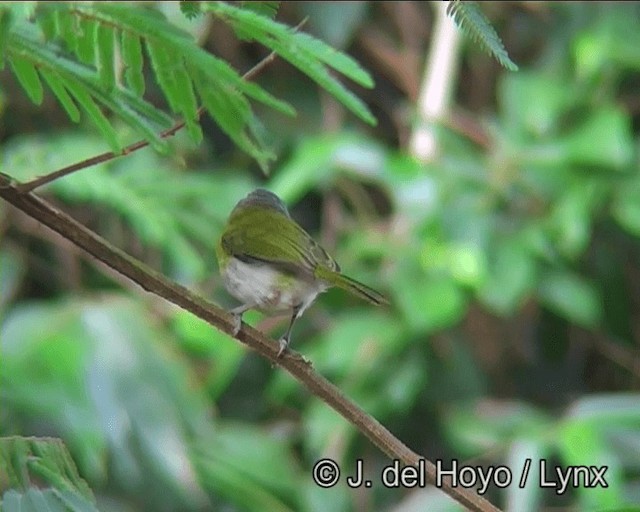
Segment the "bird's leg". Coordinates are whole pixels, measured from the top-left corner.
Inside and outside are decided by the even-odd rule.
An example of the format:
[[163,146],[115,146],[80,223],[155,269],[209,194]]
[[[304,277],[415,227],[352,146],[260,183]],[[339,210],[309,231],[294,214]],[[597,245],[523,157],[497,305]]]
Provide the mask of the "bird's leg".
[[302,314],[303,310],[302,305],[299,305],[293,308],[292,316],[287,330],[284,335],[280,338],[279,343],[279,350],[276,358],[280,358],[289,345],[291,331],[296,319]]
[[232,333],[234,337],[237,335],[241,328],[242,322],[242,317],[243,313],[250,309],[254,307],[251,305],[242,304],[244,305],[237,306],[228,312],[232,315],[234,324]]

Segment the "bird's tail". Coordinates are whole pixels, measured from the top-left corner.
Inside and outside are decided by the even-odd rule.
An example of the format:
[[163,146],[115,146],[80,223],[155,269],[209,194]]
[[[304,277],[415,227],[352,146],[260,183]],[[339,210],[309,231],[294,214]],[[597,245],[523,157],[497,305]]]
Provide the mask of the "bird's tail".
[[320,278],[330,283],[331,285],[336,286],[349,292],[375,305],[389,304],[389,301],[382,294],[358,281],[342,274],[328,269],[317,269],[316,273],[318,278]]

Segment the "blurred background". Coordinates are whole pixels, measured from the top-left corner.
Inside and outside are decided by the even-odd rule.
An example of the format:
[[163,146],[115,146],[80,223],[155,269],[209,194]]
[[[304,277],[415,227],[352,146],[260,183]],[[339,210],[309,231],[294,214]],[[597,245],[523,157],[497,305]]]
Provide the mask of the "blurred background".
[[[489,2],[480,4],[520,70],[511,73],[467,38],[447,43],[452,64],[444,82],[446,100],[433,125],[419,121],[440,7],[427,2],[284,2],[276,19],[294,26],[307,15],[305,30],[354,57],[375,77],[373,90],[351,87],[379,119],[376,128],[365,125],[293,67],[277,59],[255,80],[299,111],[294,119],[257,106],[264,136],[278,156],[268,177],[207,118],[202,121],[206,141],[195,148],[183,132],[173,139],[174,153],[166,157],[148,149],[56,181],[38,193],[120,248],[226,308],[236,305],[221,286],[213,249],[232,206],[257,185],[282,196],[294,216],[339,262],[344,272],[387,294],[392,306],[377,309],[335,290],[322,295],[295,326],[292,347],[313,361],[313,366],[414,450],[431,460],[513,468],[515,483],[527,457],[534,463],[527,487],[490,488],[486,497],[506,510],[640,510],[640,422],[640,3]],[[188,313],[146,293],[5,202],[0,202],[0,331],[2,352],[0,434],[62,437],[103,510],[346,511],[461,510],[437,489],[386,489],[377,483],[379,473],[390,461],[338,415],[278,368]],[[91,125],[73,125],[49,92],[40,108],[32,104],[8,71],[0,72],[0,168],[18,179],[40,175],[109,149]],[[269,53],[259,45],[239,40],[227,25],[204,17],[188,22],[173,3],[156,5],[176,24],[194,33],[205,47],[243,73]],[[537,462],[543,458],[552,466],[607,466],[607,488],[572,487],[562,495],[538,485]],[[361,458],[372,489],[318,488],[311,479],[311,467],[321,457],[333,457],[349,475]],[[251,312],[244,319],[277,339],[289,320]],[[421,133],[433,138],[433,148],[425,153],[413,144]]]

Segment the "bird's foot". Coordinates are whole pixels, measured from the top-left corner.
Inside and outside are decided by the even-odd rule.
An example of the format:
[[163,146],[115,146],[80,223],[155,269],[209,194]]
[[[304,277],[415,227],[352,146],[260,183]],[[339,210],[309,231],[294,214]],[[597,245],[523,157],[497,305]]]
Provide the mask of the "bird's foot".
[[289,344],[289,340],[288,337],[283,337],[279,339],[279,350],[277,355],[277,359],[281,358],[283,354],[287,349]]
[[[288,349],[289,344],[289,340],[284,337],[279,339],[279,350],[276,359],[280,359]],[[312,363],[308,358],[301,354],[294,352],[289,351],[289,354],[286,356],[300,361],[306,365],[311,367]]]
[[233,327],[232,334],[234,337],[238,334],[241,329],[242,323],[242,314],[239,314],[232,311],[232,312],[229,313],[232,315],[233,323]]

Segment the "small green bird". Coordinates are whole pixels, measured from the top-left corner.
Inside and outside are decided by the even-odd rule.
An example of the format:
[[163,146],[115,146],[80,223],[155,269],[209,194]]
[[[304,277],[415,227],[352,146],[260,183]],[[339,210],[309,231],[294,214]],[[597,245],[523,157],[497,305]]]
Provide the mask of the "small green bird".
[[279,358],[288,346],[293,324],[313,302],[318,294],[333,286],[339,287],[376,305],[388,303],[384,296],[367,286],[340,273],[339,265],[308,233],[291,218],[285,204],[272,192],[262,189],[257,189],[249,194],[234,207],[216,249],[218,262],[224,285],[228,292],[243,303],[229,312],[235,317],[234,336],[241,328],[242,315],[246,310],[255,309],[265,312],[292,311],[292,316],[285,334],[279,341]]

